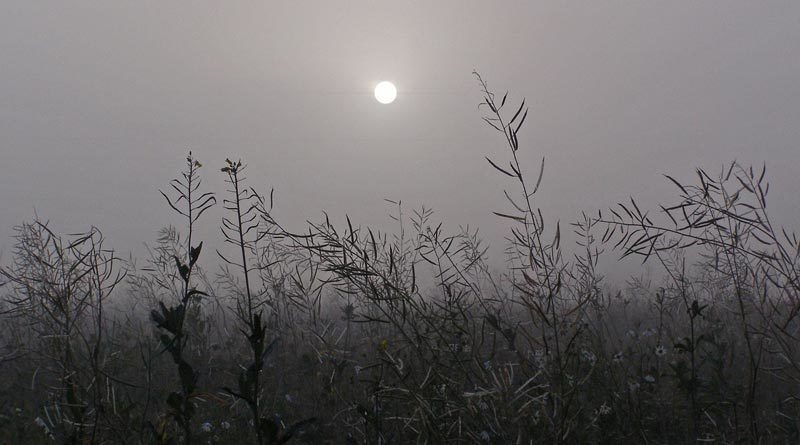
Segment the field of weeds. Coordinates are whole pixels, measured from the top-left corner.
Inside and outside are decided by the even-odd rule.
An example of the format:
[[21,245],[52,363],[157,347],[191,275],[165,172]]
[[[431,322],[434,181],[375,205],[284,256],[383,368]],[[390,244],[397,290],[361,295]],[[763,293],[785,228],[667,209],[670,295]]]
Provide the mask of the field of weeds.
[[[120,259],[97,227],[77,235],[58,234],[56,226],[36,219],[16,227],[15,249],[0,270],[3,318],[0,348],[0,443],[127,444],[287,443],[340,444],[468,443],[506,444],[631,443],[798,443],[800,439],[800,242],[790,230],[774,226],[767,210],[768,185],[765,170],[732,163],[718,173],[698,169],[694,184],[674,182],[675,200],[663,203],[624,202],[610,209],[590,209],[574,224],[560,224],[538,211],[536,200],[545,164],[530,173],[521,165],[539,163],[517,136],[527,117],[526,105],[503,94],[494,94],[478,75],[485,123],[507,150],[486,164],[509,182],[500,202],[486,204],[509,229],[505,269],[498,273],[486,263],[486,248],[475,231],[438,222],[429,208],[409,209],[393,201],[395,232],[379,232],[350,221],[338,228],[326,218],[302,228],[285,227],[272,208],[272,192],[250,188],[242,161],[209,166],[189,155],[179,176],[162,187],[165,203],[183,220],[182,226],[165,228],[144,259]],[[596,267],[602,257],[637,257],[659,271],[653,279],[632,279],[623,285],[606,284]],[[205,250],[196,228],[219,224],[224,250]],[[228,190],[205,190],[200,178],[217,174],[227,178]],[[204,212],[220,205],[227,216],[220,222],[208,220]],[[574,232],[578,246],[561,247],[562,233]]]

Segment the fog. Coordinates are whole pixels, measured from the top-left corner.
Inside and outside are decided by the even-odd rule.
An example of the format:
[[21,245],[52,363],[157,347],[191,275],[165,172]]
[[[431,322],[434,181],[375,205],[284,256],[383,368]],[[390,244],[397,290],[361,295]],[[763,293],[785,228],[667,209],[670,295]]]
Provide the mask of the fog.
[[[793,2],[485,2],[469,1],[405,2],[51,2],[4,1],[0,15],[0,243],[5,261],[10,257],[12,226],[37,214],[63,233],[98,225],[118,251],[142,254],[142,243],[152,241],[160,227],[177,221],[158,192],[180,170],[189,149],[204,163],[207,188],[223,192],[221,167],[226,156],[247,161],[250,184],[264,192],[275,187],[276,216],[295,228],[328,212],[338,222],[347,214],[360,224],[389,228],[385,198],[400,199],[410,208],[426,204],[452,229],[463,223],[479,228],[493,246],[492,259],[498,262],[507,225],[491,212],[507,210],[502,191],[515,186],[487,165],[484,155],[502,159],[507,153],[501,137],[481,121],[480,91],[471,71],[478,70],[497,92],[528,101],[531,110],[521,137],[521,161],[532,174],[546,157],[545,177],[537,201],[550,221],[571,222],[582,210],[595,211],[634,195],[651,207],[673,195],[674,189],[661,173],[690,180],[697,165],[716,171],[734,158],[745,164],[765,162],[772,182],[770,204],[777,222],[797,228],[800,152],[800,4]],[[398,100],[383,106],[372,98],[372,89],[379,80],[392,80],[399,89]],[[201,224],[201,237],[215,241],[220,214],[212,212]]]

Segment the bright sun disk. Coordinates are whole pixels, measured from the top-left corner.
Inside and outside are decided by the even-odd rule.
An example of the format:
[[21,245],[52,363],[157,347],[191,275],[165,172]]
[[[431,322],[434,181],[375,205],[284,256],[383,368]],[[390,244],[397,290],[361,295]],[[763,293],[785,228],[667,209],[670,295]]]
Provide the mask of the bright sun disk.
[[377,101],[383,104],[388,104],[392,103],[395,99],[397,94],[397,90],[395,86],[391,82],[387,81],[382,81],[375,86],[374,94]]

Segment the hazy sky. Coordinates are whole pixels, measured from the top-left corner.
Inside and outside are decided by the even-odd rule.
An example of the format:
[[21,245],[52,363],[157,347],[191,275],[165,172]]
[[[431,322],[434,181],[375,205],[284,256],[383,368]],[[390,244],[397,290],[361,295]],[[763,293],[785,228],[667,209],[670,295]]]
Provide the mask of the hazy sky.
[[[766,161],[772,182],[770,205],[779,221],[797,229],[800,212],[800,2],[711,1],[627,2],[361,1],[240,1],[234,2],[4,1],[0,8],[0,247],[8,260],[13,225],[38,214],[63,232],[99,225],[117,249],[141,253],[141,243],[154,240],[158,227],[177,221],[158,193],[180,169],[189,148],[204,164],[208,188],[222,191],[222,163],[227,156],[248,162],[250,184],[264,191],[276,188],[277,215],[295,227],[326,212],[370,225],[387,222],[384,198],[401,199],[413,207],[425,202],[454,230],[460,224],[478,225],[492,244],[500,244],[507,227],[490,212],[506,210],[501,190],[512,185],[486,165],[485,154],[501,160],[508,153],[498,134],[482,123],[477,105],[481,97],[471,72],[477,68],[499,92],[509,89],[514,98],[526,97],[532,107],[522,137],[523,164],[534,173],[542,155],[548,160],[539,203],[552,220],[572,221],[581,210],[597,210],[633,194],[645,201],[665,198],[673,190],[660,174],[690,179],[695,165],[715,169],[734,158],[750,164]],[[386,78],[397,83],[398,101],[386,107],[372,98],[373,85]],[[218,237],[219,210],[201,222],[207,237]]]

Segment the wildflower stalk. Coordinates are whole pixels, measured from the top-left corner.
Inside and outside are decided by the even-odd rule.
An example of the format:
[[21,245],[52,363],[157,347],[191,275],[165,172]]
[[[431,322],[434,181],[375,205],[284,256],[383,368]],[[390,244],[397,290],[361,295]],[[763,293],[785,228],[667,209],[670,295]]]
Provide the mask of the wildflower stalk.
[[[532,199],[539,189],[544,172],[544,157],[535,185],[531,188],[520,164],[518,153],[520,147],[518,134],[526,119],[528,111],[523,100],[511,118],[506,120],[502,112],[507,100],[507,92],[498,103],[495,95],[481,76],[474,72],[485,98],[481,104],[490,110],[484,121],[502,134],[512,156],[507,167],[502,167],[487,157],[487,161],[494,169],[518,182],[521,193],[521,205],[506,192],[505,196],[514,210],[510,213],[493,212],[498,216],[521,225],[521,229],[513,228],[511,240],[521,263],[520,270],[524,279],[524,285],[515,284],[516,288],[529,298],[524,301],[533,317],[539,317],[545,326],[540,334],[546,357],[553,354],[555,386],[554,391],[548,394],[549,408],[551,419],[555,427],[553,432],[557,442],[562,441],[569,430],[568,415],[571,398],[567,398],[564,376],[567,361],[563,358],[565,352],[561,343],[563,334],[559,300],[563,282],[562,272],[564,268],[559,264],[560,250],[560,229],[557,223],[553,241],[548,244],[543,240],[544,222],[541,212],[534,206]],[[572,314],[588,300],[590,294],[576,302],[576,306],[565,311]],[[580,328],[566,342],[567,348],[571,348]]]
[[[191,421],[195,408],[192,400],[197,386],[198,374],[185,358],[185,351],[188,341],[188,335],[185,331],[185,322],[186,314],[192,299],[208,295],[192,286],[192,275],[202,248],[202,241],[194,248],[192,241],[196,221],[202,214],[216,203],[216,199],[211,192],[199,193],[201,182],[198,171],[201,165],[190,153],[186,159],[187,166],[180,179],[174,179],[170,184],[175,193],[171,197],[162,191],[161,193],[174,211],[186,218],[188,230],[186,257],[183,261],[176,252],[174,259],[181,283],[178,305],[167,306],[161,301],[158,309],[151,310],[151,318],[164,333],[159,337],[164,350],[168,352],[177,368],[181,390],[170,392],[166,400],[171,415],[183,432],[183,442],[188,445],[192,443]],[[164,438],[164,431],[156,433]]]
[[240,256],[238,262],[217,251],[221,259],[228,265],[240,269],[244,279],[244,301],[237,301],[237,316],[245,327],[243,331],[246,335],[252,354],[252,361],[240,375],[238,390],[225,388],[228,393],[244,401],[250,410],[255,431],[257,445],[264,445],[271,431],[278,428],[271,419],[262,418],[261,397],[261,376],[265,358],[270,352],[276,340],[266,345],[266,324],[259,309],[263,302],[254,301],[250,278],[251,268],[248,267],[248,252],[255,252],[258,242],[267,235],[267,231],[259,231],[259,210],[264,204],[264,199],[253,189],[245,188],[242,173],[245,168],[241,161],[233,162],[226,158],[226,165],[220,170],[227,174],[226,181],[229,185],[230,198],[223,200],[223,206],[233,217],[223,217],[221,229],[225,242],[235,246]]

